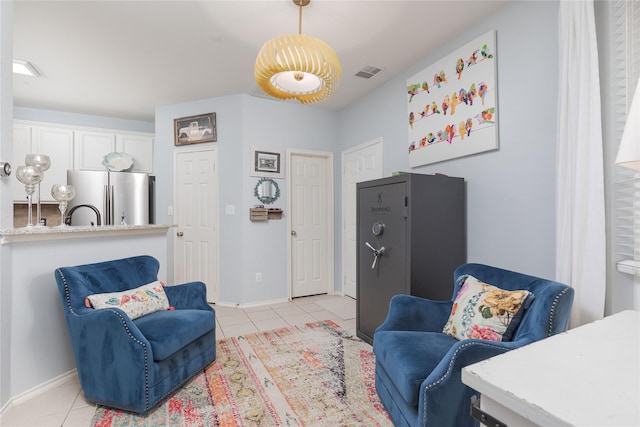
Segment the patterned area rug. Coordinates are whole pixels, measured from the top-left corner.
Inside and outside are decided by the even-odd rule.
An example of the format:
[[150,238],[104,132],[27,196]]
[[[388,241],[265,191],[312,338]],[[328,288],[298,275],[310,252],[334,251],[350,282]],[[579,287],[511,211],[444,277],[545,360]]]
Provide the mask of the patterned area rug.
[[144,416],[103,407],[97,409],[92,425],[96,427],[135,426],[178,426],[182,427],[239,426],[393,426],[378,399],[374,385],[375,360],[369,345],[345,332],[331,321],[323,321],[299,327],[284,328],[217,341],[217,360],[154,411]]

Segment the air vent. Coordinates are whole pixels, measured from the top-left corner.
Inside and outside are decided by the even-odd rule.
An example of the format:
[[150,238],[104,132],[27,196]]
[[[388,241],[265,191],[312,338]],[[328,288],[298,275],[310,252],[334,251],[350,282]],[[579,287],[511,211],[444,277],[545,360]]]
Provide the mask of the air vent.
[[271,96],[266,93],[256,84],[254,84],[249,94],[251,96],[263,98],[275,101],[281,101],[293,103],[297,103],[299,102],[294,99],[281,100]]
[[364,78],[365,79],[369,79],[381,71],[383,69],[376,67],[367,65],[355,74],[356,77]]
[[269,99],[275,99],[267,94],[257,85],[253,85],[249,95],[254,96]]

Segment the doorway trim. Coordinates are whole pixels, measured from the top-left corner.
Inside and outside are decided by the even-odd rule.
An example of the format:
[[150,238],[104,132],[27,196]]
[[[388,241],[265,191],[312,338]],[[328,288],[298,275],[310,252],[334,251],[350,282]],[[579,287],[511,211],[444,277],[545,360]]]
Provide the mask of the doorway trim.
[[[177,190],[178,180],[177,173],[178,155],[184,153],[212,152],[214,160],[214,169],[213,173],[215,182],[213,186],[214,192],[213,196],[212,211],[216,213],[215,220],[212,222],[215,229],[215,237],[212,243],[215,253],[214,257],[215,263],[215,270],[212,274],[215,279],[215,290],[212,303],[216,303],[219,301],[220,285],[220,254],[219,250],[220,244],[219,223],[220,219],[219,204],[219,153],[218,148],[214,146],[208,147],[192,146],[173,150],[173,188],[172,203],[173,209],[172,218],[174,219],[178,208],[176,203],[177,199]],[[179,225],[176,221],[175,227],[170,228],[171,234],[172,271],[173,273],[172,281],[175,286],[175,278],[176,246],[175,231]]]
[[[342,151],[341,156],[341,214],[340,218],[341,224],[341,258],[340,262],[341,274],[340,281],[342,294],[350,297],[355,298],[355,295],[350,295],[346,293],[347,281],[347,273],[346,269],[347,263],[347,251],[348,247],[347,234],[347,214],[346,207],[348,194],[345,176],[346,172],[346,161],[347,156],[360,152],[372,147],[376,147],[380,150],[379,167],[379,173],[375,177],[367,179],[373,179],[382,178],[384,174],[383,163],[384,159],[383,142],[383,137],[381,136]],[[356,200],[353,200],[354,207],[356,204]],[[357,262],[354,255],[354,262]],[[353,247],[354,252],[357,249]]]
[[290,302],[293,298],[292,261],[292,241],[291,236],[292,226],[291,222],[292,202],[292,157],[296,155],[303,155],[324,158],[327,162],[327,242],[328,253],[327,258],[328,278],[329,276],[327,294],[332,295],[336,293],[335,288],[335,252],[334,241],[335,229],[334,220],[335,214],[334,209],[334,166],[333,153],[329,152],[310,150],[287,149],[286,153],[287,163],[285,172],[287,185],[287,237],[287,277],[288,299]]

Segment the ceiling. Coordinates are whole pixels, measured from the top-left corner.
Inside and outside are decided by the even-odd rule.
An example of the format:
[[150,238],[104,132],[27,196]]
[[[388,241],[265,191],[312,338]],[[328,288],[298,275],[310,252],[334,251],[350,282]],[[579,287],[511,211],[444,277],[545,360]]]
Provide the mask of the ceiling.
[[[298,32],[298,8],[292,0],[176,1],[48,1],[14,0],[14,58],[28,61],[42,74],[39,78],[14,75],[14,105],[18,106],[154,122],[155,107],[242,93],[266,96],[258,90],[253,77],[254,62],[262,43],[276,36]],[[312,0],[309,6],[303,7],[302,33],[321,39],[333,47],[341,61],[343,72],[342,80],[334,96],[318,105],[335,110],[341,109],[427,56],[430,52],[503,6],[507,0],[436,1],[368,0]],[[355,77],[356,73],[366,66],[382,68],[381,72],[369,79]]]

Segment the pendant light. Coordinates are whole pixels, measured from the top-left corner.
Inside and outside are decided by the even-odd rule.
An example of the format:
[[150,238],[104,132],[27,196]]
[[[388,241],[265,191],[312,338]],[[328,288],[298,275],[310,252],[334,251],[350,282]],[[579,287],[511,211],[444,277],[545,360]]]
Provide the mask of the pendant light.
[[264,92],[278,99],[297,99],[300,103],[309,104],[325,100],[335,92],[342,74],[340,62],[334,50],[327,44],[319,39],[308,36],[302,35],[302,8],[310,3],[310,0],[293,0],[294,5],[299,6],[299,33],[280,36],[266,42],[262,47],[257,57],[254,72],[256,82]]

